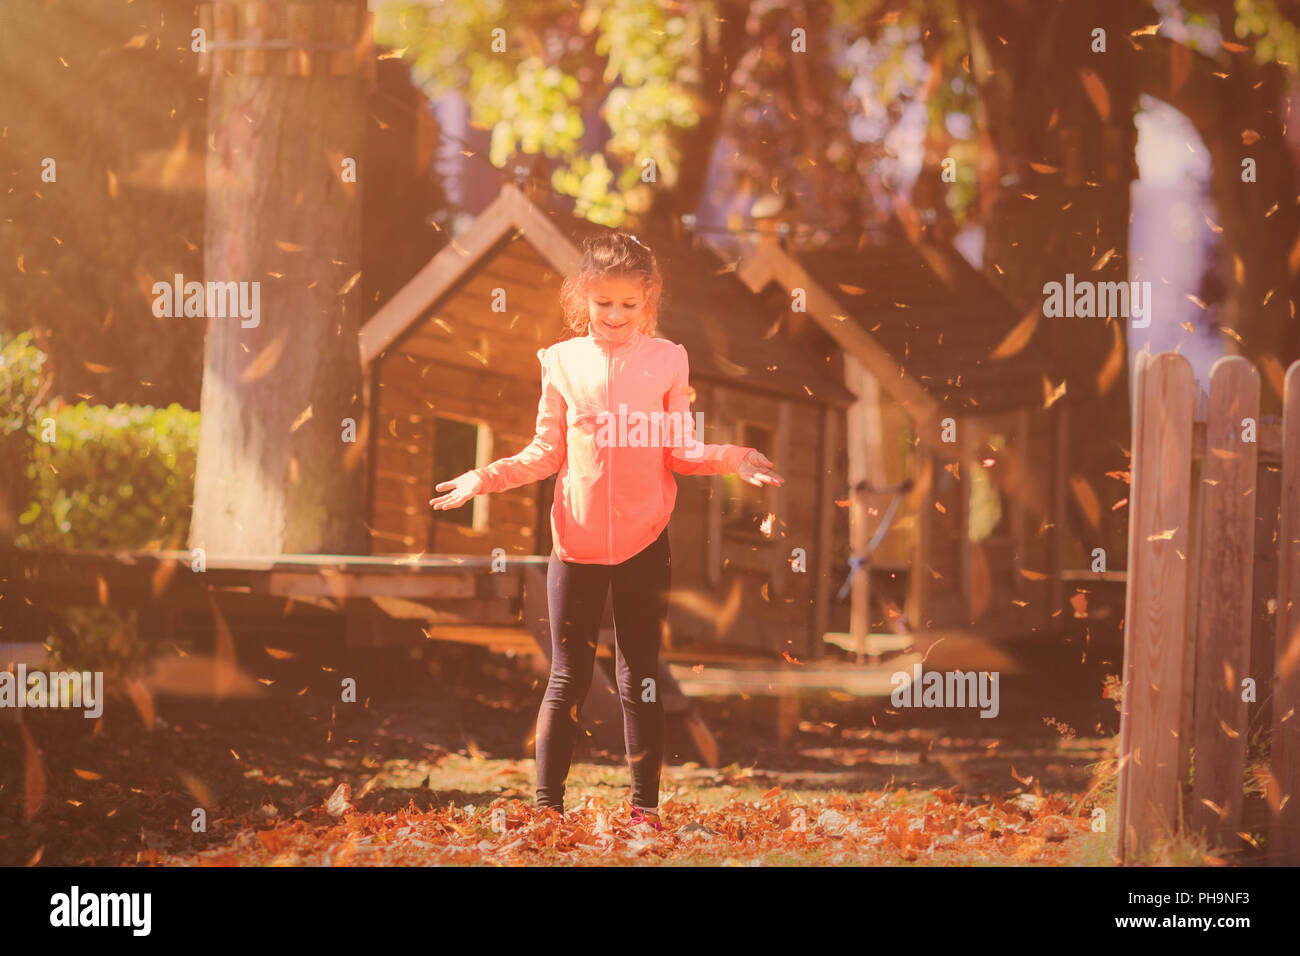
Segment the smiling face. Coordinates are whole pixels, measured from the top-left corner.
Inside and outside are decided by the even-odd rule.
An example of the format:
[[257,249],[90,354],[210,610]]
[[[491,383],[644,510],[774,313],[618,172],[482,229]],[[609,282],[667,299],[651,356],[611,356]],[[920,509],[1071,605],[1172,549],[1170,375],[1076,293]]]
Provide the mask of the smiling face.
[[643,283],[637,277],[616,275],[593,278],[588,285],[587,296],[592,334],[615,344],[625,341],[635,333],[643,322],[646,297]]

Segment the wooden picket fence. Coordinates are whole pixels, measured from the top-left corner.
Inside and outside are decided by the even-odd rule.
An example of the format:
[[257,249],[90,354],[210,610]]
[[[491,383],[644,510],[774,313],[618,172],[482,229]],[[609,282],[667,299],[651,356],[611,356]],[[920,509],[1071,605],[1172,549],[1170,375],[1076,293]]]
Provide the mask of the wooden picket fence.
[[[1212,367],[1209,396],[1198,395],[1192,367],[1182,355],[1140,353],[1135,363],[1130,512],[1119,762],[1118,851],[1121,862],[1131,862],[1154,842],[1178,832],[1200,832],[1225,849],[1246,847],[1243,813],[1247,745],[1252,727],[1272,728],[1269,767],[1255,778],[1264,788],[1269,810],[1264,857],[1270,864],[1300,864],[1300,361],[1286,371],[1282,419],[1260,420],[1261,383],[1257,370],[1242,357],[1224,357]],[[1253,702],[1244,691],[1247,677],[1256,683]],[[1254,442],[1249,440],[1247,419],[1256,424]]]

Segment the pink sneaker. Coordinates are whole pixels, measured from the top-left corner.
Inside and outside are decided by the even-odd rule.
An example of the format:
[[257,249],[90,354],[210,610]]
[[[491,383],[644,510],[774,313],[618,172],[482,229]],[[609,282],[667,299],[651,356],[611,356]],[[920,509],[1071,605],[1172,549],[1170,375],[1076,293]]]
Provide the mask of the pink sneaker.
[[647,811],[635,806],[631,806],[630,825],[634,827],[643,825],[657,832],[663,832],[664,828],[660,820],[657,812]]

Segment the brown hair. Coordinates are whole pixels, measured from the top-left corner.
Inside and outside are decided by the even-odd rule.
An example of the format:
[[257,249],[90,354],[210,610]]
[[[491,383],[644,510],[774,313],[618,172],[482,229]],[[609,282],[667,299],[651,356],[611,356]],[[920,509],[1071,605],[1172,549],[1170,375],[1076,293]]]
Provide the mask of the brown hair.
[[641,279],[645,289],[645,300],[641,330],[645,335],[654,335],[657,327],[658,310],[662,294],[663,281],[654,253],[633,235],[619,231],[610,231],[588,238],[583,244],[583,255],[579,269],[565,279],[561,291],[561,302],[566,325],[576,334],[586,334],[589,322],[588,287],[593,278],[608,276],[628,276]]

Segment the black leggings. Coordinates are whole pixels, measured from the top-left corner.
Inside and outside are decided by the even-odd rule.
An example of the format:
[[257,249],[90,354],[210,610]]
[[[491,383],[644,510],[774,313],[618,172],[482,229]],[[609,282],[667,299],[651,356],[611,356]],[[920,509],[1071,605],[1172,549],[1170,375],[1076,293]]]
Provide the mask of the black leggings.
[[[552,550],[548,565],[547,584],[552,641],[551,673],[536,725],[537,805],[561,810],[583,703],[590,687],[606,597],[612,585],[617,677],[624,718],[624,738],[632,776],[632,804],[643,809],[656,810],[664,743],[664,711],[659,692],[658,658],[661,632],[666,619],[671,573],[668,531],[666,527],[657,540],[632,557],[616,565],[583,564],[561,561]],[[653,678],[653,693],[642,682]]]

